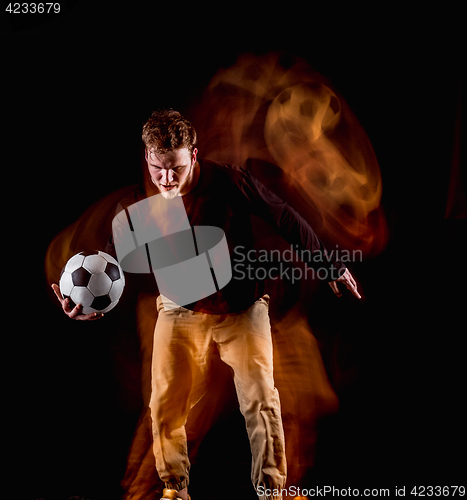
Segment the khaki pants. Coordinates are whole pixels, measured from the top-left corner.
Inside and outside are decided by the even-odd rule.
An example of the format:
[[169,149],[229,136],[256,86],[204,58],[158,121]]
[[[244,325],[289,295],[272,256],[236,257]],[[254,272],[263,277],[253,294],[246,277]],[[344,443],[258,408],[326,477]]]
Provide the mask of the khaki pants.
[[216,315],[194,312],[182,307],[164,311],[161,296],[157,300],[158,318],[155,329],[152,368],[152,391],[150,403],[152,422],[154,449],[158,474],[168,488],[180,490],[188,485],[190,464],[188,457],[185,427],[189,411],[205,393],[210,369],[211,355],[216,347],[222,360],[232,368],[236,390],[241,412],[244,416],[252,454],[252,481],[256,489],[279,489],[284,487],[286,479],[286,467],[285,448],[279,397],[273,378],[273,352],[268,310],[270,297],[266,294],[245,311],[233,314]]

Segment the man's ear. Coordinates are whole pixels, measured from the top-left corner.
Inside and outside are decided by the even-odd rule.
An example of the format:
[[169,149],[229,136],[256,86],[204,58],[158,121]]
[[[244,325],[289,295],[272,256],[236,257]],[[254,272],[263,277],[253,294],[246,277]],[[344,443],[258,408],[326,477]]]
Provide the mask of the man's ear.
[[145,152],[144,153],[146,162],[148,162],[148,159],[147,150],[145,147]]
[[194,165],[196,163],[198,150],[197,148],[194,148],[192,154],[192,165]]

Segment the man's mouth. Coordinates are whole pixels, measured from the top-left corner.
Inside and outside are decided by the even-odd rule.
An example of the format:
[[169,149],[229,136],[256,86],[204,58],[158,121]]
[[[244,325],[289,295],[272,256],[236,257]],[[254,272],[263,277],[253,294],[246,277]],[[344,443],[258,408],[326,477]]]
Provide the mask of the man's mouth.
[[165,185],[161,184],[161,186],[164,190],[168,191],[173,189],[177,187],[176,185]]

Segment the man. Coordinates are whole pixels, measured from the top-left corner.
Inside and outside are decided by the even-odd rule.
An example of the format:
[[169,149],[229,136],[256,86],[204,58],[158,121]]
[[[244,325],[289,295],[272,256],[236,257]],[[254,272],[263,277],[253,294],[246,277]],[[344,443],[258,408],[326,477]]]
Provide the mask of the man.
[[[188,500],[189,463],[185,427],[189,411],[205,393],[213,353],[217,352],[222,360],[232,368],[240,409],[245,419],[252,455],[252,481],[261,500],[280,497],[260,494],[265,491],[282,490],[286,481],[286,458],[279,397],[273,378],[272,343],[268,309],[269,299],[255,273],[237,275],[234,267],[232,278],[227,285],[208,296],[182,307],[160,295],[157,300],[158,317],[155,330],[152,366],[152,392],[150,402],[156,469],[165,485],[164,498],[178,498]],[[324,246],[308,224],[301,216],[242,168],[198,158],[195,130],[191,124],[175,110],[155,111],[143,128],[148,181],[147,187],[138,189],[120,205],[127,207],[155,193],[169,200],[181,197],[191,226],[214,226],[224,230],[230,254],[241,248],[248,256],[255,250],[250,215],[259,215],[294,247],[327,256]],[[343,283],[356,297],[361,298],[354,279],[341,262],[328,260],[324,261],[331,279],[329,284],[336,295],[341,296],[337,283]],[[52,286],[65,312],[70,318],[80,320],[97,320],[102,314],[81,315],[82,305],[71,308],[68,299],[62,299],[58,286]],[[114,253],[113,241],[106,251]]]

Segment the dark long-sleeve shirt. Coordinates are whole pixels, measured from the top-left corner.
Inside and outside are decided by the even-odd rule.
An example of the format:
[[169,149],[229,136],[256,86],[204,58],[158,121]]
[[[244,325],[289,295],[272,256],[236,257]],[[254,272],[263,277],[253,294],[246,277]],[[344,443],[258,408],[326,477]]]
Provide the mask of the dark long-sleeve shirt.
[[[261,274],[251,270],[259,264],[254,257],[254,240],[250,214],[258,216],[269,224],[302,255],[313,256],[320,255],[318,259],[311,258],[304,262],[312,267],[316,260],[327,269],[328,282],[335,279],[342,273],[345,267],[340,261],[327,259],[328,254],[323,244],[305,219],[251,175],[248,170],[234,165],[199,159],[200,167],[200,175],[197,185],[188,193],[182,197],[190,226],[213,226],[221,228],[224,232],[231,257],[242,255],[244,265],[250,265],[250,273],[246,273],[244,267],[232,265],[232,278],[226,286],[215,293],[194,303],[183,306],[189,309],[216,314],[237,312],[247,308],[264,293],[263,281],[257,277]],[[137,189],[120,203],[124,208],[143,199],[145,195],[141,189]],[[116,254],[111,240],[105,251]]]

